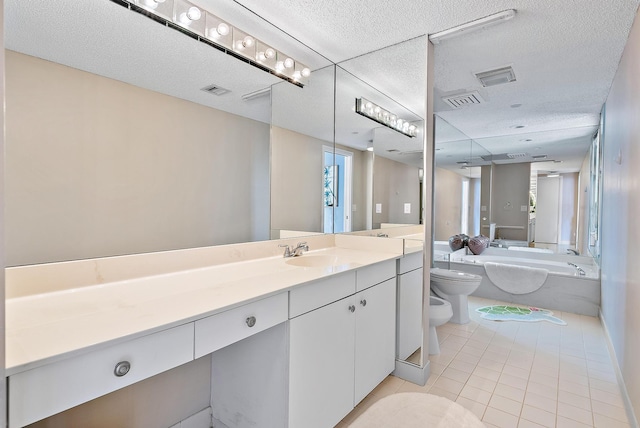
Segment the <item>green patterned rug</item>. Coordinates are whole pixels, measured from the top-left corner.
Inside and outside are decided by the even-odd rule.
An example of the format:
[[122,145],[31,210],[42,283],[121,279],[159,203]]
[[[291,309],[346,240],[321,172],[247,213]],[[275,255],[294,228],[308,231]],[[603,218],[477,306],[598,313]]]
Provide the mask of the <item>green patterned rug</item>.
[[522,307],[498,305],[494,305],[492,306],[487,306],[476,309],[481,315],[485,319],[497,321],[523,321],[528,322],[547,321],[561,325],[567,325],[567,323],[561,319],[553,316],[553,312],[551,311],[534,307]]

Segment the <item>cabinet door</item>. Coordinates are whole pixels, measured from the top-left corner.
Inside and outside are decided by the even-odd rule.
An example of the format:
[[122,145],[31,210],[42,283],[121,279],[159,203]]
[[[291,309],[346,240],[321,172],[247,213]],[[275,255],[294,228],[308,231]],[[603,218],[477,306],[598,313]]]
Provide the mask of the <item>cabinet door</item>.
[[356,294],[356,312],[355,385],[354,406],[358,403],[395,369],[396,294],[396,279],[390,279],[380,284]]
[[325,428],[334,426],[353,409],[354,377],[354,356],[355,314],[349,308],[356,305],[354,295],[328,305],[290,320],[290,337],[289,428]]
[[398,328],[397,332],[398,338],[398,359],[405,360],[421,347],[423,338],[422,323],[422,312],[423,292],[422,288],[423,278],[423,269],[421,268],[398,276]]

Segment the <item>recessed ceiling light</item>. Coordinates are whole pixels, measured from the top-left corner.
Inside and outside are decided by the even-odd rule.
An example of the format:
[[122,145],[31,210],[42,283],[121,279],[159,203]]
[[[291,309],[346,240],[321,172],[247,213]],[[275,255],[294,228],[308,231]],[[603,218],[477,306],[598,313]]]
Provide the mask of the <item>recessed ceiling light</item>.
[[521,142],[530,142],[534,140],[531,139],[520,139]]
[[522,104],[518,103],[516,103],[509,106],[512,108],[518,108],[522,106]]
[[510,128],[516,129],[520,129],[525,127],[525,125],[515,125]]

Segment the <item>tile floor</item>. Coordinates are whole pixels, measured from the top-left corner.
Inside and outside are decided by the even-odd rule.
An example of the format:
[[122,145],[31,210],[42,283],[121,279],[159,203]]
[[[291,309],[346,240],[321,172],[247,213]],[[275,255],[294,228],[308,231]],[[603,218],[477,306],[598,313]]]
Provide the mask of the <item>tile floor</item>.
[[528,323],[511,321],[501,322],[482,320],[473,309],[483,306],[502,303],[485,299],[470,297],[471,322],[466,325],[448,323],[438,328],[438,338],[441,345],[441,354],[430,356],[432,374],[424,388],[389,375],[383,382],[335,427],[345,428],[370,406],[382,397],[398,392],[419,392],[441,395],[457,402],[476,414],[488,428],[581,427],[613,428],[630,426],[626,414],[602,327],[597,318],[557,311],[553,314],[567,322],[567,326],[559,326],[545,321]]

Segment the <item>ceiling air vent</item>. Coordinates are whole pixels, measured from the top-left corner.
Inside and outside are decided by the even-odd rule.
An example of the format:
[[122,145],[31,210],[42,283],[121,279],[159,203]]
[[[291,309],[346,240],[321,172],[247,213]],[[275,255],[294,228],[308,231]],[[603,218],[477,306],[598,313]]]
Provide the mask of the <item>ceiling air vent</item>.
[[210,85],[203,88],[201,88],[201,90],[209,93],[214,95],[221,96],[231,91],[229,90],[221,87],[221,86],[213,84],[214,85]]
[[542,160],[547,158],[547,156],[546,154],[543,154],[539,155],[531,155],[532,159],[537,160]]
[[485,101],[476,90],[472,92],[443,97],[442,98],[447,104],[454,108],[459,108],[468,106],[473,105],[485,103]]
[[509,159],[514,159],[527,157],[529,155],[526,153],[508,153],[507,155]]
[[505,67],[478,73],[475,74],[475,75],[484,87],[488,87],[507,83],[517,81],[513,70],[511,66]]

